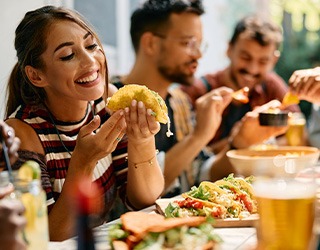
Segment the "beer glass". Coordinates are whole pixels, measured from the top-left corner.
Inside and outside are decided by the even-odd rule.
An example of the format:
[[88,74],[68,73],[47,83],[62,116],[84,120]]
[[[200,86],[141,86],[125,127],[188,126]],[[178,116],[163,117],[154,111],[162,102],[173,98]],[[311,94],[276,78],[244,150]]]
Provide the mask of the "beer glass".
[[306,120],[302,112],[295,112],[293,113],[289,113],[288,125],[288,129],[285,135],[289,146],[302,146],[305,144],[304,139],[305,135],[304,133],[306,122]]
[[254,184],[255,193],[258,204],[258,211],[260,218],[257,227],[258,249],[279,250],[293,249],[298,250],[304,250],[311,249],[313,236],[313,229],[315,214],[315,184],[312,182],[303,182],[293,179],[258,179]]

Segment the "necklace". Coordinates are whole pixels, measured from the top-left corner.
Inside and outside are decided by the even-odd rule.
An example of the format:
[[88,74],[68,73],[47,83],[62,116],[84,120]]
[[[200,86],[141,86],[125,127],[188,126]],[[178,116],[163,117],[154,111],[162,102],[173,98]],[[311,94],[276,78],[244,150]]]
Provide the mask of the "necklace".
[[[72,155],[70,151],[66,146],[61,138],[61,136],[56,124],[54,120],[53,116],[47,106],[44,104],[45,107],[48,113],[48,115],[53,126],[58,137],[61,144],[66,151],[70,156],[71,157]],[[88,102],[88,104],[86,112],[85,117],[87,116],[89,107],[91,108],[92,118],[93,119],[95,115],[95,112],[93,106],[91,102]]]

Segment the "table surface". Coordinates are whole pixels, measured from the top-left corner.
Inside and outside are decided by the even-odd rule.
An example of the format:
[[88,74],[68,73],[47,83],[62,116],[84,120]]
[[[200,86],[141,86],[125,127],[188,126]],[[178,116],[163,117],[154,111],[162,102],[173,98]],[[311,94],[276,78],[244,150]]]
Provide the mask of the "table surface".
[[[215,228],[215,232],[222,238],[223,242],[219,245],[218,250],[243,250],[254,249],[257,243],[256,236],[256,231],[254,227],[243,227],[239,228]],[[120,220],[116,220],[104,224],[94,229],[94,233],[96,241],[96,250],[107,250],[111,249],[109,244],[108,237],[108,227],[113,224]],[[77,250],[77,243],[76,238],[72,238],[61,242],[50,242],[49,245],[48,250]],[[155,211],[155,205],[140,211],[148,213]]]

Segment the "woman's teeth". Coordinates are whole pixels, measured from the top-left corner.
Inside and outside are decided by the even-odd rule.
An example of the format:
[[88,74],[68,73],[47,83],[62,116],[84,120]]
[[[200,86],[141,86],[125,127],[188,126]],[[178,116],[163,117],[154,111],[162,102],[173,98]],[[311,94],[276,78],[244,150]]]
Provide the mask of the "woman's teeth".
[[93,73],[91,76],[90,76],[77,80],[76,82],[82,83],[94,81],[96,78],[97,80],[98,75],[98,72]]

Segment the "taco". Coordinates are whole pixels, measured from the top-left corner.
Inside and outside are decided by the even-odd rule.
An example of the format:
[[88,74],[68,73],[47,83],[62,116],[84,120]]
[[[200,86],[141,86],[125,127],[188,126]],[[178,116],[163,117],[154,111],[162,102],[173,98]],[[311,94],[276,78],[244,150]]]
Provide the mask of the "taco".
[[257,212],[257,203],[253,195],[251,184],[241,177],[234,178],[232,174],[221,180],[215,181],[217,182],[204,181],[200,183],[199,187],[192,187],[190,191],[182,194],[183,200],[179,200],[169,203],[165,210],[165,215],[168,217],[201,216],[207,216],[209,215],[215,218],[219,218],[223,219],[228,218],[244,218],[249,216],[252,214]]
[[137,101],[142,101],[145,105],[147,109],[151,109],[154,112],[156,120],[164,124],[168,124],[168,112],[167,107],[164,101],[158,93],[149,89],[145,85],[132,84],[128,84],[118,90],[112,97],[108,99],[107,108],[113,111],[116,111],[120,109],[123,109],[130,106],[133,99]]
[[221,241],[221,238],[214,232],[212,224],[213,220],[209,218],[200,217],[178,218],[165,218],[158,214],[148,214],[141,212],[128,212],[120,216],[120,223],[110,226],[108,233],[111,245],[115,250],[125,249],[129,250],[134,249],[204,249],[213,249],[215,244]]

